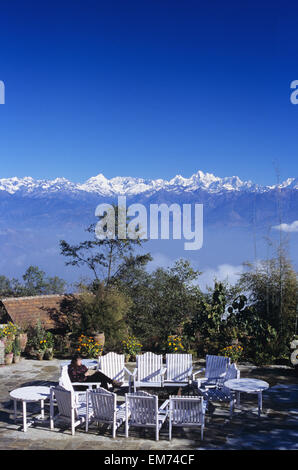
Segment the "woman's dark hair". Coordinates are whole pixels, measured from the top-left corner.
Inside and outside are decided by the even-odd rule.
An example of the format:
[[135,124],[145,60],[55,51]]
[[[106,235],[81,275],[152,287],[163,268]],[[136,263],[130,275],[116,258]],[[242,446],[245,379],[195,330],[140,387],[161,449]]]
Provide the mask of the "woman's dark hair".
[[81,357],[79,354],[76,354],[72,357],[71,362],[71,366],[73,367],[77,367],[77,360],[82,358]]

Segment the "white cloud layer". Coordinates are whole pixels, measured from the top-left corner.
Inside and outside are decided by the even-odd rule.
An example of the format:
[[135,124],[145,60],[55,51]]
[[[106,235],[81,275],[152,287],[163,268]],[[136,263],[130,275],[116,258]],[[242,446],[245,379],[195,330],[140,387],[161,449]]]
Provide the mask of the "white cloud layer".
[[241,265],[236,266],[228,264],[221,264],[215,268],[211,268],[203,269],[203,274],[199,276],[198,282],[200,287],[202,291],[206,291],[207,286],[213,287],[215,280],[220,281],[227,281],[233,285],[238,281],[239,277],[244,270],[244,267]]
[[[191,263],[194,268],[202,272],[197,281],[199,286],[203,292],[207,292],[207,287],[214,287],[214,280],[221,281],[228,281],[232,286],[238,281],[239,277],[244,271],[245,267],[241,265],[221,264],[215,267],[211,267],[201,268],[194,265],[196,264]],[[154,270],[159,267],[165,268],[173,266],[174,262],[180,258],[173,259],[166,255],[162,253],[154,253],[153,260],[148,265],[150,272]]]
[[285,223],[283,223],[279,225],[273,227],[274,229],[279,230],[286,232],[298,232],[298,220],[295,221],[289,224]]

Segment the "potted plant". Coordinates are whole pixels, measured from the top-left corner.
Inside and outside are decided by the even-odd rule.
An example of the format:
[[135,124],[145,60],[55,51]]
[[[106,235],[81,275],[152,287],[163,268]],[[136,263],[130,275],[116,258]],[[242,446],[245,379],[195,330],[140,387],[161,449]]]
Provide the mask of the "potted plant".
[[243,351],[243,347],[238,344],[233,344],[231,345],[226,347],[221,350],[221,354],[226,357],[229,357],[231,360],[231,362],[237,364],[238,361],[242,355]]
[[45,347],[45,351],[44,358],[48,360],[52,360],[53,358],[54,339],[52,333],[47,331],[45,341],[46,339]]
[[136,337],[132,335],[129,335],[127,339],[122,341],[123,351],[125,355],[125,359],[127,363],[128,362],[135,359],[136,355],[140,354],[142,346],[142,344],[138,341]]
[[37,351],[37,359],[39,360],[43,360],[45,354],[47,349],[47,343],[46,339],[43,339],[39,341],[39,345]]
[[8,365],[12,364],[13,358],[13,354],[12,350],[13,346],[12,341],[7,341],[5,347],[5,364]]
[[78,342],[76,350],[78,352],[84,357],[89,358],[96,358],[100,356],[101,356],[103,349],[101,345],[95,341],[93,337],[89,337],[82,334],[78,339]]
[[182,344],[182,337],[178,335],[172,335],[168,336],[168,349],[170,353],[180,353],[184,352],[184,347]]
[[39,320],[35,326],[31,326],[28,330],[28,350],[30,350],[30,355],[34,356],[32,357],[37,357],[38,360],[42,360],[44,356],[45,351],[47,347],[46,342],[46,331]]
[[18,330],[18,334],[20,346],[20,351],[23,352],[25,351],[28,340],[28,336],[27,332],[25,332],[23,328],[20,327]]
[[20,361],[21,353],[20,342],[18,336],[14,340],[12,349],[13,355],[13,361],[14,363],[18,363]]
[[95,342],[103,349],[105,344],[105,336],[104,332],[92,332],[91,336],[92,336]]
[[16,333],[17,333],[17,326],[15,325],[11,322],[9,322],[2,328],[1,329],[1,336],[5,344],[7,344],[10,342],[14,341]]
[[45,350],[41,349],[40,349],[36,351],[36,356],[39,361],[43,360],[45,352]]

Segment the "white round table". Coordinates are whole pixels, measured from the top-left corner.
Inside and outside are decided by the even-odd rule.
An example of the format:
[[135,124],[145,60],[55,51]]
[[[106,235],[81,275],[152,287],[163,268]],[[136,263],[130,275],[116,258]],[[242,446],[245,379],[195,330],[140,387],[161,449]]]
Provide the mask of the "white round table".
[[33,421],[27,422],[27,402],[41,402],[41,412],[40,416],[35,418],[44,420],[44,401],[50,398],[50,387],[42,386],[30,386],[18,388],[10,392],[10,396],[14,402],[14,417],[15,423],[17,418],[17,402],[20,401],[22,402],[23,419],[23,431],[26,432],[28,427],[32,424]]
[[269,388],[269,384],[262,380],[246,378],[241,378],[237,379],[232,379],[225,382],[223,385],[231,390],[236,392],[236,403],[239,407],[240,403],[240,394],[241,392],[245,393],[256,394],[258,395],[258,415],[260,416],[262,409],[262,392]]

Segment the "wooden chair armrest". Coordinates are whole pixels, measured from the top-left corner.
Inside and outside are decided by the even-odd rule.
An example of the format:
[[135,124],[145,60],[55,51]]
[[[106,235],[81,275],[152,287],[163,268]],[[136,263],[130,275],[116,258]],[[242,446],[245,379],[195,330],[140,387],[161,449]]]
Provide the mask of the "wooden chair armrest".
[[117,410],[120,410],[125,409],[126,405],[126,403],[121,403],[123,404],[117,405]]
[[166,400],[165,400],[163,404],[160,406],[159,410],[164,410],[164,409],[169,407],[169,402],[170,400],[168,399]]
[[133,374],[128,368],[127,369],[125,365],[124,367],[124,371],[128,373],[130,375],[128,376],[133,376]]
[[193,373],[193,379],[195,379],[196,375],[203,372],[204,370],[205,372],[205,368],[202,368],[197,371]]

